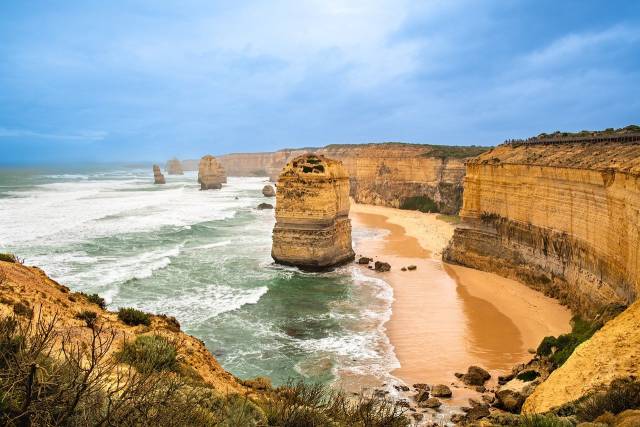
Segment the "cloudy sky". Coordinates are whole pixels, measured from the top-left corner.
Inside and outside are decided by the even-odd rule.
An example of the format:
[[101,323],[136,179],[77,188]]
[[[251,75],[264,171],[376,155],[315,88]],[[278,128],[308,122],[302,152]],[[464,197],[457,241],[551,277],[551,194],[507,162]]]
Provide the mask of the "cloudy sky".
[[546,131],[596,129],[640,123],[640,1],[476,0],[409,1],[403,0],[107,1],[1,1],[0,5],[0,164],[80,161],[159,160],[175,155],[183,158],[242,151],[265,151],[288,147],[384,141],[465,145],[493,145],[507,138],[526,137]]

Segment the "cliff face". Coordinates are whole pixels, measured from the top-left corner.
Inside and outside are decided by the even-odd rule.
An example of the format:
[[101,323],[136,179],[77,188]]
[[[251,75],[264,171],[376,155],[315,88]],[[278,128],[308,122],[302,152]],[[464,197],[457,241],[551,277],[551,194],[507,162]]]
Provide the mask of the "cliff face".
[[216,189],[222,188],[222,184],[227,182],[225,171],[223,167],[219,163],[216,158],[210,155],[206,155],[201,158],[199,166],[198,181],[201,185],[201,190]]
[[312,152],[339,160],[343,163],[351,181],[350,194],[357,202],[394,207],[401,207],[404,201],[412,197],[421,196],[433,200],[441,212],[452,214],[459,212],[462,201],[462,179],[464,175],[464,161],[487,149],[476,147],[449,147],[393,143],[349,145],[332,145],[322,148],[314,148],[295,150],[284,150],[272,153],[236,154],[220,156],[220,161],[230,175],[243,176],[268,176],[274,181],[287,161],[308,152]]
[[464,224],[457,229],[443,257],[447,261],[493,272],[520,280],[566,303],[578,314],[592,316],[606,304],[629,304],[635,300],[640,290],[640,142],[571,142],[573,143],[502,145],[468,162],[464,182],[464,199],[461,215]]
[[276,194],[276,222],[273,232],[272,256],[276,262],[313,269],[324,268],[350,261],[354,258],[351,237],[351,226],[349,218],[349,179],[341,163],[321,156],[305,155],[292,160],[283,170],[278,179],[278,190]]

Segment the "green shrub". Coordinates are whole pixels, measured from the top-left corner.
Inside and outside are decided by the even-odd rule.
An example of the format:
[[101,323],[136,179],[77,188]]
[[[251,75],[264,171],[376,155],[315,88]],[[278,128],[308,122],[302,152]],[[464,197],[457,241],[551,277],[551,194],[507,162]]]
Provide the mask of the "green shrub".
[[97,313],[89,310],[84,310],[74,315],[77,319],[85,321],[86,325],[91,328],[94,327],[97,320]]
[[89,302],[98,305],[100,308],[105,309],[106,307],[106,301],[96,293],[92,294],[88,294],[81,292],[79,293],[84,296]]
[[516,376],[517,379],[522,381],[525,382],[529,382],[534,380],[540,376],[540,373],[536,371],[532,370],[529,370],[522,372]]
[[543,356],[549,356],[550,361],[557,367],[563,365],[577,347],[582,343],[590,338],[603,325],[600,322],[592,323],[575,316],[572,320],[572,330],[570,333],[561,335],[556,338],[550,336],[544,338],[538,347],[537,354]]
[[13,254],[9,253],[0,253],[0,261],[11,262],[9,263],[14,263],[18,262],[18,261],[17,257]]
[[573,427],[573,424],[568,420],[563,419],[554,415],[548,414],[546,415],[536,414],[534,415],[525,415],[520,418],[520,427]]
[[615,415],[629,409],[640,409],[640,381],[628,379],[616,379],[604,391],[596,392],[581,400],[577,405],[576,413],[579,419],[586,421],[593,421],[605,412],[609,412]]
[[426,196],[414,196],[403,200],[400,206],[400,209],[409,210],[417,210],[423,212],[439,212],[438,208],[435,202],[430,198]]
[[121,308],[118,312],[118,318],[123,322],[128,325],[132,326],[141,325],[149,326],[151,322],[150,315],[134,308]]
[[166,338],[158,335],[143,335],[138,337],[132,342],[126,342],[123,347],[122,351],[117,354],[118,361],[133,366],[140,372],[147,372],[174,371],[178,368],[177,358],[177,351],[175,345]]

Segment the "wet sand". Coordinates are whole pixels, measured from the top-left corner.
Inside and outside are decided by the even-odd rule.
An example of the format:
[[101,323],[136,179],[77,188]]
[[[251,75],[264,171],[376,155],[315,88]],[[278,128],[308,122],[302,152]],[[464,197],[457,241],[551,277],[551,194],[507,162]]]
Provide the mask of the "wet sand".
[[[556,301],[530,289],[521,283],[489,273],[442,263],[440,256],[453,231],[453,225],[436,219],[436,215],[404,211],[388,208],[352,204],[352,226],[388,230],[385,238],[359,241],[355,253],[390,263],[392,271],[384,273],[368,272],[384,279],[393,287],[394,295],[391,318],[385,326],[401,367],[392,373],[409,385],[419,382],[451,384],[456,381],[454,373],[465,371],[469,365],[479,365],[490,371],[494,378],[531,357],[527,350],[536,347],[544,336],[569,332],[570,311]],[[453,404],[469,394],[454,392]],[[417,271],[401,271],[402,266],[417,265]]]

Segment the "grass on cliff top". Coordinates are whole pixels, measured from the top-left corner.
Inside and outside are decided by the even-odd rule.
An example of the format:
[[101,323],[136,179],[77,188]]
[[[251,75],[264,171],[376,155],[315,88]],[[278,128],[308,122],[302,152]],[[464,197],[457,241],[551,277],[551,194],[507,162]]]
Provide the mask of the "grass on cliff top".
[[447,158],[453,158],[458,159],[475,157],[491,149],[493,147],[479,146],[474,145],[468,146],[459,146],[437,145],[432,145],[430,151],[424,153],[422,156],[426,157]]
[[625,127],[616,129],[614,128],[609,128],[602,130],[596,131],[584,130],[577,132],[566,132],[556,131],[550,134],[546,133],[542,133],[536,136],[536,138],[541,139],[561,137],[578,137],[601,136],[614,135],[618,134],[622,135],[628,133],[640,133],[640,126],[636,125],[630,125]]

